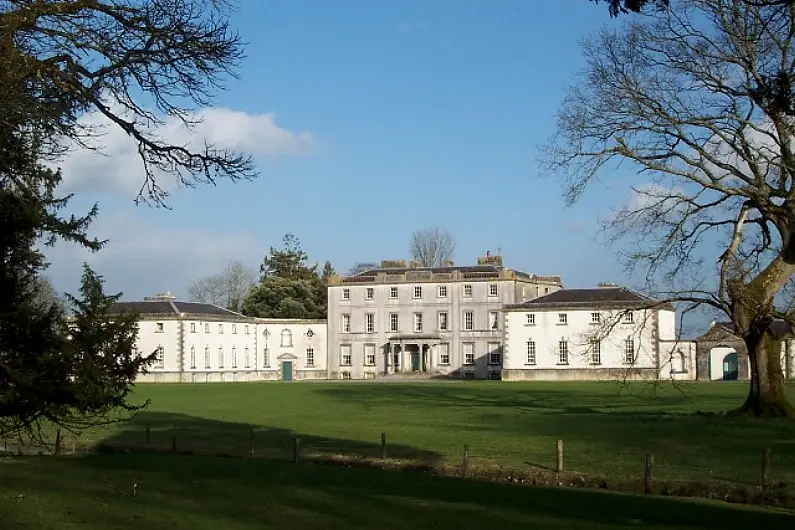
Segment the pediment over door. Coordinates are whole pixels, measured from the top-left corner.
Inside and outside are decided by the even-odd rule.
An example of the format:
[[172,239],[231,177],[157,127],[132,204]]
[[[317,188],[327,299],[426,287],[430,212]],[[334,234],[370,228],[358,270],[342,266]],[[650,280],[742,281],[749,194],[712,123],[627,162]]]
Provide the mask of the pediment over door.
[[288,352],[289,353],[284,353],[278,356],[277,359],[280,360],[296,360],[299,358],[293,354]]

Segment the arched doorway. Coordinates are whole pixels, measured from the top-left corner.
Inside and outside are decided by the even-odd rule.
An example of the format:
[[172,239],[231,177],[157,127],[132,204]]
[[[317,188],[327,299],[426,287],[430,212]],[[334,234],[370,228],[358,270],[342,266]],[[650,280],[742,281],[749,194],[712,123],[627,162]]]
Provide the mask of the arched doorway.
[[[718,381],[723,380],[727,380],[726,375],[738,372],[738,366],[737,351],[730,346],[720,345],[709,350],[709,379]],[[728,361],[727,366],[724,366],[724,361]],[[726,367],[726,372],[723,371]]]
[[733,352],[725,355],[722,362],[722,380],[737,380],[739,372],[739,364],[737,352]]

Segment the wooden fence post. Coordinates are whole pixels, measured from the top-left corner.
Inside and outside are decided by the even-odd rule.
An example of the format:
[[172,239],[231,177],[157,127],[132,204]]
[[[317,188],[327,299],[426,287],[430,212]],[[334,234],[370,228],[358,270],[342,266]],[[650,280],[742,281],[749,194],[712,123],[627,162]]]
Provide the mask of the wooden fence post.
[[654,455],[649,453],[650,454],[646,454],[645,464],[644,483],[644,493],[649,496],[653,490],[653,477]]
[[250,456],[253,456],[255,451],[255,444],[254,431],[252,428],[250,431],[250,447],[249,452]]
[[61,429],[59,428],[56,432],[56,437],[55,444],[54,453],[56,456],[60,455],[61,449],[62,437],[61,433]]
[[762,469],[761,474],[762,472],[762,488],[767,489],[770,485],[770,478],[771,456],[771,450],[769,447],[765,447],[763,452]]
[[556,443],[556,469],[557,473],[562,473],[564,470],[564,451],[563,440],[559,439]]
[[296,464],[299,462],[300,443],[300,439],[298,437],[294,437],[293,452],[293,463]]
[[381,459],[384,460],[386,459],[386,436],[385,432],[381,432]]
[[468,447],[465,443],[464,448],[463,454],[462,471],[463,477],[466,478],[468,474],[469,457],[468,452]]
[[177,446],[176,435],[172,435],[172,439],[171,450],[172,453],[176,453],[177,449]]
[[149,426],[146,426],[146,445],[148,448],[151,447],[151,430]]

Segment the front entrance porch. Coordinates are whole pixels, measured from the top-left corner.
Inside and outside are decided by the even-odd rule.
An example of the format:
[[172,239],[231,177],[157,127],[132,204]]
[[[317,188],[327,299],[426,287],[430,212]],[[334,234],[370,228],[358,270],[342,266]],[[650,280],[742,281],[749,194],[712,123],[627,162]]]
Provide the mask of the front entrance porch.
[[387,345],[385,354],[386,358],[386,374],[411,372],[418,373],[426,373],[430,371],[432,364],[432,354],[433,348],[439,341],[439,337],[433,336],[420,337],[416,336],[409,336],[405,337],[393,337]]

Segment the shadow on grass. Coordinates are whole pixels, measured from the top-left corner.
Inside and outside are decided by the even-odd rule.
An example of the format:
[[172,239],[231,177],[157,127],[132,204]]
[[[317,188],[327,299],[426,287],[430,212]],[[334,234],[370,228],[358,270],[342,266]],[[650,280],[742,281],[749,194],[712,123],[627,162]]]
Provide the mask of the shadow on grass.
[[[104,439],[101,444],[115,450],[140,450],[149,448],[161,451],[170,451],[175,442],[176,452],[221,456],[250,456],[253,448],[253,455],[271,459],[292,460],[295,438],[299,438],[299,450],[301,455],[320,457],[325,456],[351,456],[371,458],[381,458],[380,433],[374,429],[371,442],[362,440],[344,439],[299,433],[289,429],[223,421],[196,417],[183,414],[147,411],[138,414],[135,418],[121,426],[121,430]],[[387,442],[387,456],[430,465],[437,464],[441,458],[438,453],[409,446]]]
[[[587,490],[534,488],[427,476],[420,473],[339,468],[307,464],[296,465],[270,461],[188,456],[118,454],[77,458],[27,458],[20,467],[3,466],[0,470],[5,491],[23,499],[9,510],[19,523],[24,523],[29,513],[35,513],[36,528],[59,528],[79,523],[82,528],[184,528],[289,527],[294,530],[305,528],[530,528],[670,528],[717,529],[758,527],[771,528],[791,528],[793,517],[782,513],[742,509],[727,504],[686,501],[666,498],[632,496]],[[131,484],[137,484],[136,495],[131,496]]]

